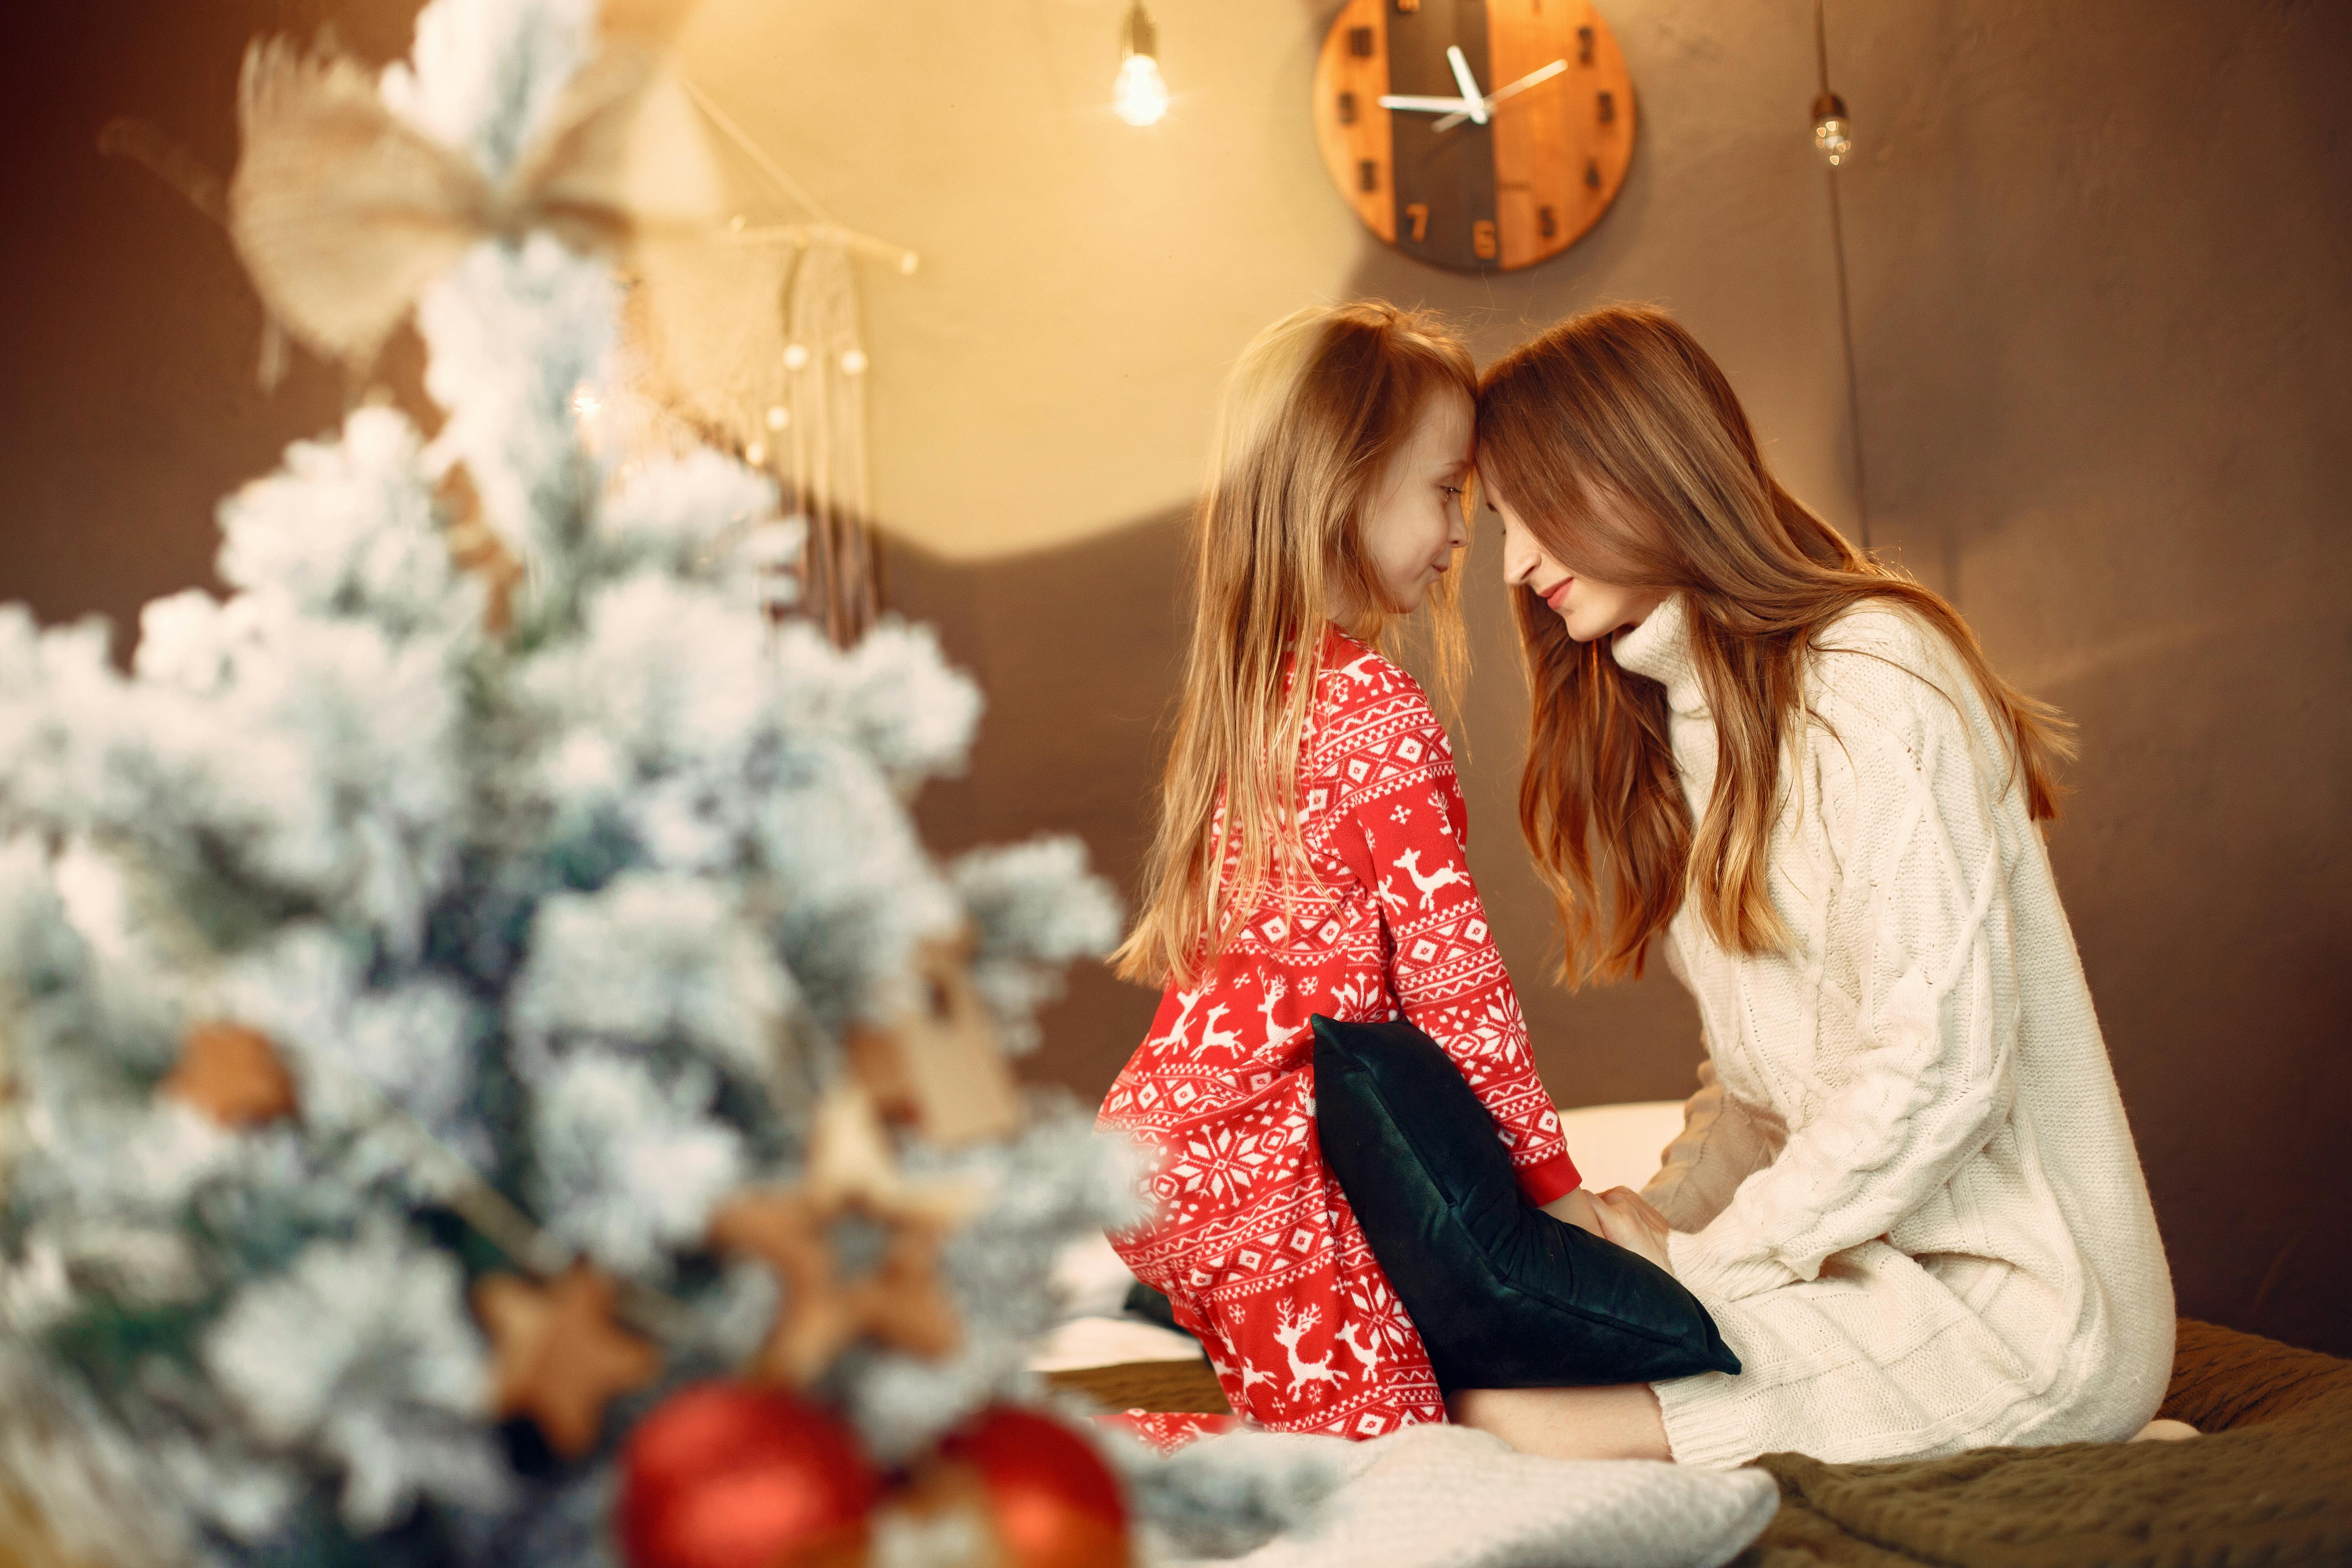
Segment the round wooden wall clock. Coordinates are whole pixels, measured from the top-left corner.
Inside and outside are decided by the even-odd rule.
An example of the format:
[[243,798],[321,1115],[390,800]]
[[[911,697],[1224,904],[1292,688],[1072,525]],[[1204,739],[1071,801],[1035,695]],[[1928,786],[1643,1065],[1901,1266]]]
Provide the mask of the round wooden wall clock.
[[1567,248],[1596,222],[1621,187],[1630,161],[1636,120],[1632,83],[1616,42],[1590,0],[1349,0],[1327,35],[1314,80],[1314,113],[1319,145],[1331,176],[1366,226],[1400,251],[1442,267],[1468,271],[1513,270],[1536,264]]

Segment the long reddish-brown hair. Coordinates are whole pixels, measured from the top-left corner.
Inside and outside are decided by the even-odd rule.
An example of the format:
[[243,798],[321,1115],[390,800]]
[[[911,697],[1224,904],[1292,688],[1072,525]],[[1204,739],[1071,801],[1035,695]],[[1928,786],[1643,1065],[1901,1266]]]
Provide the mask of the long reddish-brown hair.
[[[1464,343],[1433,316],[1375,302],[1302,310],[1267,328],[1245,351],[1228,379],[1219,414],[1209,482],[1195,516],[1193,623],[1174,731],[1160,789],[1158,830],[1145,864],[1142,905],[1134,929],[1110,960],[1122,979],[1190,982],[1222,944],[1234,908],[1245,909],[1276,863],[1304,865],[1296,787],[1303,724],[1321,666],[1324,626],[1336,619],[1376,647],[1393,615],[1359,531],[1363,513],[1432,395],[1448,388],[1468,400],[1476,395],[1475,365]],[[1462,647],[1456,573],[1446,573],[1430,590],[1423,615],[1442,689],[1458,679]]]
[[1862,600],[1885,601],[1911,614],[1946,639],[2008,740],[2034,819],[2055,816],[2058,765],[2072,753],[2069,727],[2054,709],[2015,689],[1990,668],[1971,629],[1942,596],[1864,555],[1774,480],[1729,381],[1691,334],[1656,308],[1609,307],[1562,321],[1489,368],[1481,384],[1477,426],[1479,484],[1506,502],[1549,555],[1597,583],[1674,591],[1685,596],[1694,667],[1717,732],[1717,786],[1695,824],[1670,753],[1664,688],[1622,671],[1601,639],[1580,646],[1527,583],[1511,595],[1532,695],[1528,753],[1518,804],[1522,831],[1559,906],[1566,948],[1562,973],[1571,984],[1640,974],[1648,948],[1688,898],[1723,946],[1746,954],[1783,949],[1790,938],[1768,895],[1767,851],[1781,791],[1781,751],[1804,723],[1801,666],[1819,632]]

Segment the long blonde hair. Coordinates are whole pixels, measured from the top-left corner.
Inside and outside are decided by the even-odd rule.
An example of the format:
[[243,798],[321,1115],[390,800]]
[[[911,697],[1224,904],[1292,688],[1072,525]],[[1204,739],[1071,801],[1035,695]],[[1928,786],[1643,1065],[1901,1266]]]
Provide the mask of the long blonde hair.
[[2056,710],[2013,689],[1990,668],[1971,629],[1943,597],[1863,554],[1772,479],[1728,379],[1686,331],[1657,309],[1612,306],[1563,321],[1487,369],[1481,386],[1477,427],[1479,482],[1507,501],[1547,552],[1598,581],[1683,594],[1696,676],[1717,731],[1717,787],[1696,826],[1671,758],[1664,687],[1624,673],[1601,640],[1579,646],[1527,583],[1512,595],[1532,697],[1528,754],[1518,805],[1523,833],[1558,904],[1565,938],[1564,975],[1571,984],[1640,974],[1648,948],[1689,896],[1717,942],[1744,954],[1784,949],[1790,937],[1768,894],[1767,854],[1780,789],[1780,749],[1804,723],[1801,667],[1815,637],[1836,616],[1863,600],[1892,601],[1947,638],[2009,742],[2033,819],[2056,816],[2059,764],[2073,753],[2069,726]]
[[[1194,516],[1194,620],[1138,923],[1110,961],[1124,979],[1189,983],[1223,945],[1234,911],[1247,909],[1278,862],[1305,867],[1296,791],[1303,725],[1322,665],[1324,624],[1343,612],[1350,632],[1377,647],[1394,613],[1360,537],[1360,518],[1432,395],[1447,388],[1475,397],[1475,367],[1465,345],[1433,316],[1373,302],[1302,310],[1265,329],[1248,347],[1228,378],[1221,403],[1208,487]],[[1462,639],[1454,572],[1433,586],[1426,604],[1442,673],[1458,677]]]

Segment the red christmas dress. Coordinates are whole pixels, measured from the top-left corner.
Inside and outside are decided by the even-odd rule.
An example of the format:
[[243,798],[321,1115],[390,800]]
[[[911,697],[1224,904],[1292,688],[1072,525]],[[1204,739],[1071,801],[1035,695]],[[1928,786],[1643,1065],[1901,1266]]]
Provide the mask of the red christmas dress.
[[1293,868],[1276,872],[1209,969],[1189,989],[1169,988],[1148,1037],[1109,1089],[1098,1123],[1135,1137],[1156,1155],[1149,1179],[1156,1216],[1111,1239],[1136,1276],[1168,1295],[1179,1321],[1202,1339],[1234,1411],[1265,1427],[1366,1438],[1445,1415],[1421,1339],[1374,1258],[1348,1202],[1321,1160],[1315,1122],[1312,1013],[1344,1021],[1408,1020],[1444,1047],[1493,1116],[1528,1202],[1546,1204],[1580,1184],[1553,1107],[1537,1076],[1519,1007],[1465,861],[1466,816],[1445,736],[1417,682],[1377,652],[1332,630],[1303,739],[1297,808],[1308,859],[1321,885]]

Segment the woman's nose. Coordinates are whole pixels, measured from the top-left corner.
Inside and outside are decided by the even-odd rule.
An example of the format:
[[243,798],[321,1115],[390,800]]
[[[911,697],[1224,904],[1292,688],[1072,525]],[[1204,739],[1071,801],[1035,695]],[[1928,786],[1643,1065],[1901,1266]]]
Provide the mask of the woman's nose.
[[1526,578],[1534,563],[1534,552],[1520,531],[1507,528],[1504,532],[1502,559],[1506,586],[1516,585]]

